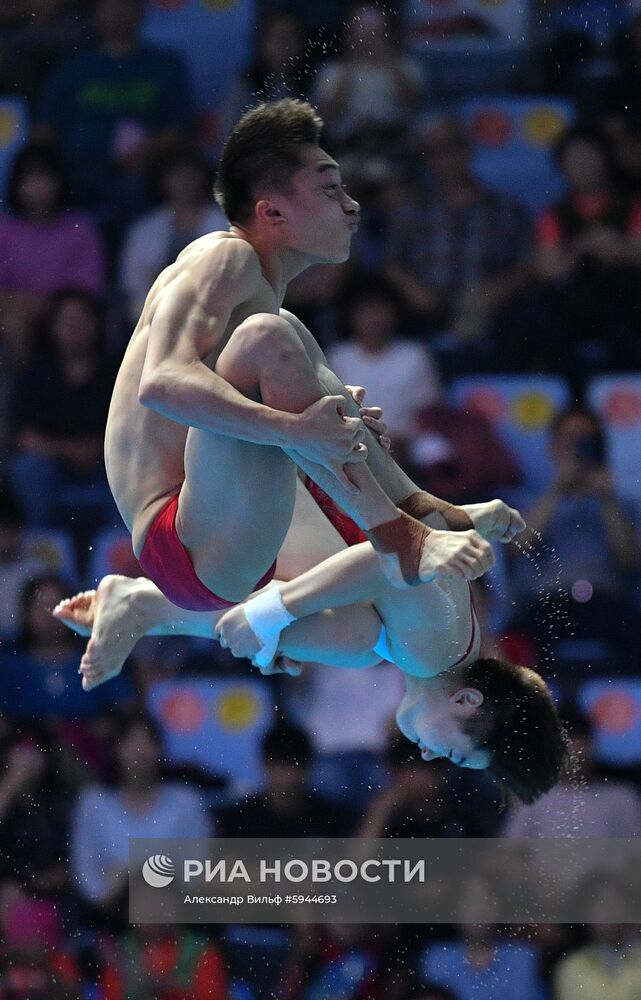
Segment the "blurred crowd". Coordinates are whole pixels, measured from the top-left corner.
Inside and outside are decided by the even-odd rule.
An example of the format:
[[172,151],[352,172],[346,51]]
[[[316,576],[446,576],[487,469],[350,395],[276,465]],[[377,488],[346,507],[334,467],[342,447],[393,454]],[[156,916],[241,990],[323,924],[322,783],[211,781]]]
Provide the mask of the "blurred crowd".
[[[640,927],[607,922],[610,902],[630,890],[604,870],[586,925],[365,926],[179,927],[129,925],[126,910],[127,838],[131,836],[641,837],[641,735],[619,760],[607,755],[581,688],[591,675],[641,683],[638,637],[641,499],[624,479],[591,385],[607,372],[640,386],[624,417],[641,421],[641,13],[625,0],[517,4],[524,31],[517,44],[477,13],[431,24],[427,3],[259,0],[13,0],[0,13],[0,1000],[264,1000],[499,1000],[517,995],[534,1000],[635,1000],[641,978]],[[203,640],[144,639],[115,681],[84,694],[76,670],[84,644],[49,615],[56,602],[111,572],[140,573],[105,481],[101,442],[115,372],[153,279],[192,239],[229,225],[211,196],[217,153],[232,123],[253,103],[288,96],[310,98],[325,120],[327,143],[363,215],[348,264],[312,268],[293,282],[285,302],[317,335],[336,373],[383,407],[397,457],[429,491],[459,503],[502,496],[522,506],[529,531],[477,588],[486,655],[499,654],[540,670],[555,690],[573,745],[574,770],[539,804],[505,810],[484,774],[420,761],[395,733],[393,718],[403,685],[389,664],[358,672],[309,668],[300,680],[250,678],[270,706],[263,726],[246,733],[247,771],[235,771],[212,730],[192,759],[172,740],[186,702],[170,699],[180,685],[239,684],[251,671]],[[468,407],[456,385],[480,377],[498,392],[507,375],[535,397],[544,381],[559,387],[558,405],[539,415],[545,447],[535,476],[527,445],[504,433],[495,413]],[[537,101],[557,110],[530,120],[531,147],[512,138],[511,159],[486,165]],[[493,890],[481,871],[475,890],[490,906]],[[469,108],[479,98],[499,101],[492,113]],[[611,732],[628,725],[609,704]]]

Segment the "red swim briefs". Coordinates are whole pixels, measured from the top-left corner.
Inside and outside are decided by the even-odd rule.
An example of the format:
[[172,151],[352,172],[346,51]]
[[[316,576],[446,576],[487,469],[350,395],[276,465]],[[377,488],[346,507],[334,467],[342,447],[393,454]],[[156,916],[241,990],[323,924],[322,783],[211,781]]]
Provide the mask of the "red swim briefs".
[[[191,558],[178,536],[175,526],[178,498],[177,494],[172,497],[156,516],[148,532],[139,562],[145,573],[173,604],[186,610],[201,611],[221,610],[234,606],[234,602],[229,602],[210,591],[197,577]],[[264,586],[273,578],[276,567],[275,561],[268,571],[255,585],[255,591]]]
[[[173,604],[184,609],[200,612],[225,609],[234,606],[234,602],[229,602],[210,591],[197,576],[190,556],[178,536],[175,526],[178,498],[177,494],[170,498],[151,524],[138,562],[144,572]],[[312,497],[349,547],[367,540],[365,535],[355,523],[317,484],[307,477],[305,484]],[[253,589],[258,590],[273,579],[276,567],[275,561],[265,575],[258,581]]]

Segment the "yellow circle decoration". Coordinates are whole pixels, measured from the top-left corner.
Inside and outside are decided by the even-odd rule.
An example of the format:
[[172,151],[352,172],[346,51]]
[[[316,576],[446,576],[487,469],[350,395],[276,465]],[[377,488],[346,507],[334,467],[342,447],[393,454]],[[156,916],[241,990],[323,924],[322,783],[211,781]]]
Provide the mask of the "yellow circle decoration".
[[17,136],[20,124],[19,119],[14,110],[8,107],[0,107],[0,148],[4,147],[10,144]]
[[223,729],[230,731],[238,731],[247,729],[255,723],[259,712],[259,704],[255,694],[246,688],[236,688],[227,691],[219,696],[214,703],[212,711],[213,716]]
[[554,407],[552,401],[548,395],[542,392],[531,391],[520,394],[514,398],[512,405],[513,421],[526,431],[538,431],[547,427],[551,422],[554,412]]
[[541,105],[526,112],[523,117],[522,124],[523,135],[526,142],[533,146],[541,148],[548,148],[559,138],[566,126],[565,118],[560,111],[550,106]]

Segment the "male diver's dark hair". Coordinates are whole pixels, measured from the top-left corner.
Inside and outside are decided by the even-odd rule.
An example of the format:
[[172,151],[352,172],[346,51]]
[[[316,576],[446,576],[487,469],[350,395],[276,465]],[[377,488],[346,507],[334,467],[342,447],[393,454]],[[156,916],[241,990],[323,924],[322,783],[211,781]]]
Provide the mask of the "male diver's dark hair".
[[225,142],[221,156],[214,191],[216,199],[231,223],[246,223],[251,217],[259,191],[273,189],[285,193],[290,192],[292,176],[302,167],[301,151],[306,145],[318,146],[323,123],[311,105],[305,101],[287,98],[279,101],[263,103],[247,112],[237,123]]
[[456,686],[474,687],[483,694],[484,700],[478,711],[462,725],[462,731],[471,737],[476,748],[487,751],[490,756],[489,771],[508,798],[512,796],[526,804],[531,804],[556,784],[568,760],[568,739],[547,684],[535,670],[493,658],[480,658],[463,668],[457,676]]

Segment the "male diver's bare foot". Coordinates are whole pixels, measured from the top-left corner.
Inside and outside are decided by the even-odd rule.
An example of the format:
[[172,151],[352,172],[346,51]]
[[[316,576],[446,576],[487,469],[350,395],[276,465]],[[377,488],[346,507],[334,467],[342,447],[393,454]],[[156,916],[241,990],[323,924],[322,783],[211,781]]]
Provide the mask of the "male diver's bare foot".
[[438,578],[455,578],[472,580],[484,574],[495,563],[491,546],[473,529],[462,531],[452,531],[429,528],[405,513],[401,513],[399,518],[366,532],[379,556],[382,571],[393,585],[400,588],[422,584]]
[[81,662],[79,672],[83,673],[82,688],[87,691],[118,675],[126,659],[137,642],[146,632],[151,622],[146,614],[145,591],[149,583],[145,578],[134,579],[122,576],[110,575],[103,578],[95,592],[85,592],[55,608],[55,616],[77,631],[91,627],[91,635]]
[[52,615],[76,633],[83,636],[90,636],[92,630],[95,614],[96,590],[81,592],[60,602],[53,610]]

